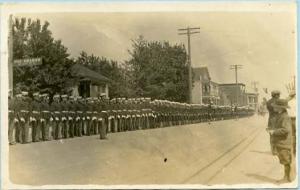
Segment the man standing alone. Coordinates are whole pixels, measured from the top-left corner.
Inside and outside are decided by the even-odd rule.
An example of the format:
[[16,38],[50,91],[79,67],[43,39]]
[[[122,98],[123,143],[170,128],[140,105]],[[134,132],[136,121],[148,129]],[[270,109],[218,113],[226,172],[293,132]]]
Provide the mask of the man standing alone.
[[[269,112],[268,126],[267,130],[272,130],[274,128],[275,124],[276,116],[277,116],[277,112],[275,112],[272,106],[275,102],[277,100],[280,98],[280,92],[276,90],[274,91],[272,91],[271,94],[272,98],[269,100],[268,100],[266,104],[268,112]],[[271,151],[274,156],[275,154],[276,156],[277,152],[275,148],[272,143],[273,139],[272,135],[270,133],[270,139]]]
[[283,179],[278,182],[290,182],[291,180],[291,175],[290,177],[291,169],[291,160],[292,136],[291,132],[292,134],[291,120],[287,112],[287,108],[289,108],[288,103],[288,101],[283,99],[278,99],[272,104],[273,110],[277,115],[275,119],[275,124],[273,128],[268,130],[269,133],[272,137],[272,144],[276,150],[278,158],[279,158],[280,164],[284,165],[284,175]]

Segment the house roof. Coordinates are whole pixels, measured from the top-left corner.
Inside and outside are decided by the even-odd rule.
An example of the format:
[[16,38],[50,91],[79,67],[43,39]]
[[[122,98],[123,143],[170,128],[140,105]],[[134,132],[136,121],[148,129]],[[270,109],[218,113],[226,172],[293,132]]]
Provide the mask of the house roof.
[[192,68],[193,73],[196,80],[199,80],[201,77],[201,80],[211,80],[208,69],[207,67],[199,67],[195,68]]
[[88,68],[84,66],[79,64],[76,64],[71,67],[71,71],[73,75],[80,78],[80,80],[91,80],[91,82],[98,83],[106,83],[110,81],[110,79]]

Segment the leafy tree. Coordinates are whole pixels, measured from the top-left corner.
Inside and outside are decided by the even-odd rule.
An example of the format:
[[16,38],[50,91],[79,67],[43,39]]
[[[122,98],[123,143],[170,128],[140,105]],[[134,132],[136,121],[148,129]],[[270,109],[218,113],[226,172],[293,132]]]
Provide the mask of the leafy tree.
[[166,99],[174,101],[184,102],[187,101],[188,95],[188,68],[186,64],[187,55],[184,46],[176,44],[172,46],[169,42],[147,41],[142,36],[132,41],[132,51],[129,51],[131,58],[127,63],[132,67],[133,77],[133,87],[136,91],[136,96],[146,96],[159,99]]
[[72,77],[70,69],[69,69],[73,62],[72,60],[68,59],[69,54],[67,53],[67,49],[60,40],[54,40],[51,32],[48,28],[50,22],[46,22],[42,25],[39,19],[34,20],[23,18],[15,18],[13,25],[13,51],[14,59],[35,58],[43,58],[43,64],[41,65],[30,67],[31,66],[14,67],[14,91],[27,90],[30,92],[39,91],[46,91],[52,94],[57,93],[67,93],[69,84],[66,84],[71,81]]

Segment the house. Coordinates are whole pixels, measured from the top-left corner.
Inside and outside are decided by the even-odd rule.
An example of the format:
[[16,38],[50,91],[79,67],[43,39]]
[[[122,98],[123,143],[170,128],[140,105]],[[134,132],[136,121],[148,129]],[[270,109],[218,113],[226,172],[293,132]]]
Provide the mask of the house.
[[197,67],[199,68],[194,68],[192,69],[193,73],[193,78],[194,82],[192,92],[192,103],[208,104],[211,103],[215,105],[219,105],[220,102],[219,87],[217,83],[212,81],[207,67]]
[[72,75],[76,77],[75,81],[77,81],[72,85],[71,90],[72,88],[72,95],[75,96],[90,97],[94,97],[103,96],[107,98],[109,97],[109,93],[108,86],[110,79],[84,66],[79,64],[74,64],[71,68]]
[[255,110],[259,109],[258,108],[258,93],[246,93],[247,99],[247,105],[251,108]]
[[[247,96],[245,90],[245,84],[241,83],[230,83],[226,84],[219,84],[219,90],[220,90],[222,95],[221,104],[224,105],[234,105],[243,106],[247,105]],[[225,97],[226,99],[226,100],[224,99]]]

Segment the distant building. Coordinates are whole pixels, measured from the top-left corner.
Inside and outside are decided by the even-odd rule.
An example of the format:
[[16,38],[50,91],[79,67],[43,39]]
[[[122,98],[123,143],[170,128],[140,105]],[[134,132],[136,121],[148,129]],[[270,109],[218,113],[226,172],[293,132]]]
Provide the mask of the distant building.
[[241,83],[235,84],[237,83],[231,83],[227,84],[219,84],[219,90],[221,91],[222,97],[221,95],[222,101],[221,99],[221,104],[224,105],[228,104],[233,105],[237,104],[239,106],[243,106],[247,105],[247,96],[245,90],[245,84]]
[[247,99],[247,105],[255,110],[259,109],[258,108],[258,93],[246,93]]
[[110,80],[106,77],[84,66],[79,64],[76,64],[71,68],[73,76],[77,78],[76,82],[77,83],[72,85],[72,95],[74,96],[91,97],[104,96],[108,98],[109,96],[108,84]]
[[199,71],[195,70],[195,68],[193,68],[193,85],[192,90],[191,103],[196,104],[202,104],[202,90],[201,73],[200,75]]
[[192,91],[192,103],[208,104],[211,102],[215,105],[219,105],[220,103],[220,99],[219,88],[218,84],[212,81],[207,67],[201,67],[197,68],[193,68],[193,75],[194,83]]

